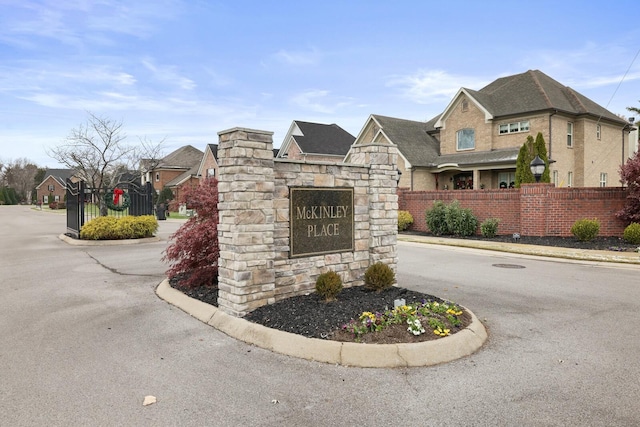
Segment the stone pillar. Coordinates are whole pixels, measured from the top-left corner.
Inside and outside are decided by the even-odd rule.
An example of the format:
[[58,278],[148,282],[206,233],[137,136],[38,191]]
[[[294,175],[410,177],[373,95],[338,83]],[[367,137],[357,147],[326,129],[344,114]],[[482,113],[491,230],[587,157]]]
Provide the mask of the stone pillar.
[[275,302],[274,239],[274,162],[272,132],[239,128],[219,132],[218,161],[219,222],[218,235],[220,252],[219,263],[219,291],[218,304],[220,309],[229,314],[240,317],[260,306]]
[[397,188],[398,184],[397,149],[394,145],[377,143],[354,145],[351,150],[353,162],[369,165],[369,212],[370,224],[369,263],[383,262],[397,272],[397,235],[398,201]]

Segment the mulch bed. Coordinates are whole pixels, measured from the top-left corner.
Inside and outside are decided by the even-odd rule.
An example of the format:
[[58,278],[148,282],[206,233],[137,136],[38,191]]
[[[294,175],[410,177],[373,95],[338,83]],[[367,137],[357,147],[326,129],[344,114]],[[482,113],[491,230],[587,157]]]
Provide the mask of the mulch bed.
[[[433,301],[443,302],[440,298],[398,287],[394,287],[379,293],[361,287],[345,288],[338,296],[336,301],[324,302],[317,294],[313,293],[288,298],[273,304],[261,307],[248,314],[245,319],[264,326],[308,337],[341,341],[354,341],[354,335],[340,328],[365,311],[382,312],[394,306],[394,299],[405,299],[407,305],[414,302]],[[540,245],[584,249],[622,251],[637,251],[637,245],[631,245],[616,237],[600,237],[588,242],[582,242],[572,237],[541,237],[521,236],[518,244]],[[392,325],[382,332],[366,334],[361,337],[360,342],[369,343],[384,343],[417,342],[439,338],[430,332],[415,336],[408,333],[406,325]],[[181,287],[177,280],[171,280],[171,286],[191,297],[217,307],[218,290],[216,286],[203,286],[192,288]],[[513,235],[506,235],[487,239],[481,236],[473,236],[464,238],[471,240],[485,240],[514,243]],[[469,325],[471,319],[466,310],[461,317],[462,325],[451,330],[452,334]],[[425,233],[408,232],[404,234],[429,235]],[[444,238],[453,236],[437,236]]]

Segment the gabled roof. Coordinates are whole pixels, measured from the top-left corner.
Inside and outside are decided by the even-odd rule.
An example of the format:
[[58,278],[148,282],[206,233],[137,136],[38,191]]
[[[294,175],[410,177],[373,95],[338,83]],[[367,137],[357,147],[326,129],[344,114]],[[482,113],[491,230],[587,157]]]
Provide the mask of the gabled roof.
[[396,145],[401,155],[413,166],[431,166],[439,154],[439,142],[427,132],[433,129],[433,119],[429,122],[421,122],[401,119],[378,115],[370,115],[371,119],[375,121],[379,126],[380,130],[390,142]]
[[61,186],[66,187],[66,180],[72,178],[74,175],[74,170],[70,169],[48,169],[45,171],[44,180],[35,188],[39,189],[43,182],[47,180],[50,176],[51,177],[56,180]]
[[201,151],[190,145],[186,145],[174,151],[162,159],[156,169],[189,169],[195,165],[199,165],[202,159],[204,153]]
[[293,121],[280,150],[281,153],[287,153],[292,138],[304,154],[313,154],[343,156],[348,152],[356,138],[336,124],[323,124],[300,121]]
[[192,177],[198,177],[198,171],[200,164],[195,165],[187,171],[186,171],[165,184],[166,187],[175,187],[185,182]]
[[204,169],[205,161],[207,157],[207,153],[210,152],[215,160],[217,165],[218,157],[218,145],[216,144],[207,144],[206,149],[205,147],[205,152],[201,158],[197,171],[197,175],[202,176],[206,176],[206,172]]
[[[555,110],[572,115],[588,115],[622,124],[626,122],[617,116],[571,88],[563,85],[542,72],[538,70],[530,70],[523,73],[500,78],[491,83],[478,91],[466,88],[461,89],[441,116],[445,117],[457,98],[463,93],[467,94],[484,111],[488,119],[493,119],[503,116],[513,116],[548,110]],[[439,121],[436,126],[441,127],[442,123]]]

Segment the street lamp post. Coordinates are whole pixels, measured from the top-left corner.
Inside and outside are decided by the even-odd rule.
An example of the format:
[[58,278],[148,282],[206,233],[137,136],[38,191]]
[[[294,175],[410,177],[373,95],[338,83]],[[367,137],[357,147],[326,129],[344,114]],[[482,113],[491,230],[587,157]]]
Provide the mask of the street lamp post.
[[530,165],[530,169],[536,181],[536,183],[540,183],[540,179],[544,172],[546,168],[546,165],[544,161],[543,161],[537,154],[534,159],[531,161]]

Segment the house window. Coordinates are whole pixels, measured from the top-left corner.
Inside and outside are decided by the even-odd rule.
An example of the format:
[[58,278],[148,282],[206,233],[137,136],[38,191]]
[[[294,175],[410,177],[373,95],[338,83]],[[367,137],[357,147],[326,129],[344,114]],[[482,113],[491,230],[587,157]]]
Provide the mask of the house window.
[[463,99],[461,105],[462,108],[462,112],[467,112],[469,108],[468,101],[467,99]]
[[596,134],[597,140],[601,140],[601,125],[597,124],[599,125],[596,125]]
[[53,184],[49,184],[51,185],[48,185],[48,191],[55,191],[55,186]]
[[57,202],[61,201],[60,200],[60,196],[59,195],[55,195],[54,197],[54,201]]
[[606,187],[607,185],[607,173],[600,173],[600,187]]
[[475,148],[475,133],[474,129],[462,129],[457,132],[457,150],[469,150]]
[[573,124],[572,122],[568,122],[567,125],[567,147],[573,147]]
[[553,170],[553,174],[552,172],[553,178],[553,183],[557,188],[559,184],[559,181],[558,183],[559,177],[558,170]]
[[567,183],[568,187],[572,187],[573,185],[573,174],[570,170],[567,175]]
[[160,180],[160,174],[158,173],[157,172],[155,178],[156,182]]
[[517,133],[522,132],[528,132],[530,128],[530,124],[529,121],[521,121],[517,122],[499,125],[499,134]]
[[46,195],[43,196],[43,201],[41,201],[45,204],[49,203],[48,202],[48,196]]
[[207,177],[211,177],[215,176],[215,170],[214,168],[210,168],[208,169],[207,170]]
[[515,172],[500,172],[498,175],[499,188],[514,188],[515,186]]

